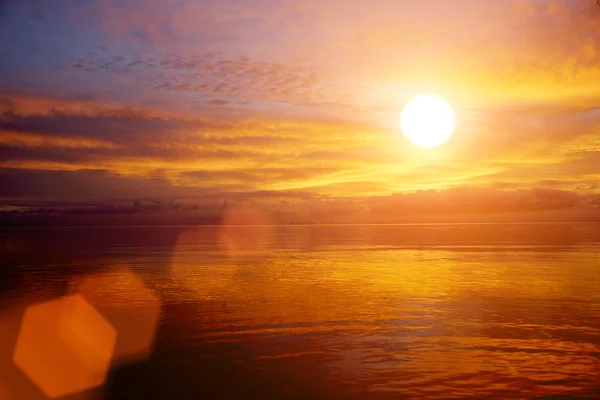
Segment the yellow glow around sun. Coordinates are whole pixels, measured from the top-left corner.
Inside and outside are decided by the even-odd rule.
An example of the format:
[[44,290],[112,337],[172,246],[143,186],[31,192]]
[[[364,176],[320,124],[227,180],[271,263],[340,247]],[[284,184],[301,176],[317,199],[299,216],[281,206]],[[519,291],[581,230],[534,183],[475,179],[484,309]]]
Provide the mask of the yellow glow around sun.
[[432,94],[423,94],[415,97],[406,105],[401,115],[400,124],[406,138],[412,143],[418,146],[427,148],[439,146],[448,140],[452,134],[455,124],[455,117],[454,112],[450,105],[440,96]]

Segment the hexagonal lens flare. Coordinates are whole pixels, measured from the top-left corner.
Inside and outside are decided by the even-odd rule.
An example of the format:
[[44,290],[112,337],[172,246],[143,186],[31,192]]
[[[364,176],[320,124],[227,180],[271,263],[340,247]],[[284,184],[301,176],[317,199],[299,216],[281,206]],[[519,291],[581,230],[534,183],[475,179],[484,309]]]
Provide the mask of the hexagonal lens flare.
[[13,357],[14,363],[49,397],[54,398],[90,389],[104,384],[110,365],[118,333],[103,316],[80,295],[72,295],[30,306],[25,310]]
[[101,273],[89,275],[73,282],[72,288],[73,292],[82,294],[112,325],[117,330],[118,335],[113,358],[113,365],[143,361],[152,351],[161,310],[161,301],[135,274],[126,268],[118,268],[118,269]]

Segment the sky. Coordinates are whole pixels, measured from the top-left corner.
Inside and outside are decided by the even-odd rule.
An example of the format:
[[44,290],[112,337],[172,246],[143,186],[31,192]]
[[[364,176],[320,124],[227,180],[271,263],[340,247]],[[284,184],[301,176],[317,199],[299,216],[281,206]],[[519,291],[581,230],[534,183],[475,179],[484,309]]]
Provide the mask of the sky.
[[[47,202],[90,205],[144,199],[148,201],[236,198],[253,199],[275,198],[291,207],[310,200],[350,202],[360,209],[374,206],[390,210],[403,198],[402,204],[425,204],[436,211],[469,193],[461,209],[474,202],[496,211],[500,203],[524,210],[599,206],[600,200],[600,9],[594,0],[379,0],[375,3],[362,0],[110,0],[81,2],[74,0],[34,1],[0,0],[0,202],[5,210]],[[404,138],[397,122],[403,107],[412,96],[432,91],[446,98],[455,110],[458,124],[450,141],[435,149],[418,149]]]

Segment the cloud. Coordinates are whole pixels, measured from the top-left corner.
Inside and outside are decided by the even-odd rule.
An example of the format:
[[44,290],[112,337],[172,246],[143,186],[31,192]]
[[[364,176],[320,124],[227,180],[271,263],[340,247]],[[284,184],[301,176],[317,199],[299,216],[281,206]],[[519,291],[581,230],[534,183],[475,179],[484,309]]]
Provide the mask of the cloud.
[[[82,223],[76,217],[95,215],[103,217],[93,222],[102,224],[136,222],[124,217],[135,216],[138,222],[173,223],[215,223],[223,213],[223,204],[242,205],[265,211],[274,223],[339,223],[414,222],[422,221],[438,222],[467,221],[474,222],[507,221],[594,221],[600,219],[600,195],[585,195],[561,190],[541,189],[507,191],[470,187],[459,187],[443,191],[425,190],[387,196],[370,196],[362,198],[323,196],[308,192],[292,191],[215,192],[206,192],[172,199],[134,197],[134,201],[122,198],[103,203],[89,204],[83,198],[77,203],[46,202],[21,200],[12,200],[4,212],[0,211],[0,219],[13,223]],[[84,172],[81,176],[94,179],[90,174]],[[95,172],[97,178],[102,179],[102,174]],[[159,215],[161,219],[147,219]]]
[[572,192],[560,190],[538,188],[534,189],[508,191],[486,188],[464,187],[458,187],[442,191],[430,190],[404,194],[396,194],[389,197],[378,197],[369,201],[370,207],[378,213],[391,215],[405,212],[427,214],[476,213],[552,210],[560,210],[588,206],[591,199],[587,196]]
[[310,190],[323,193],[354,194],[359,196],[425,187],[441,189],[464,183],[490,185],[494,182],[510,182],[515,187],[534,183],[539,186],[575,190],[577,186],[594,183],[598,178],[594,166],[600,153],[600,144],[597,140],[598,111],[586,108],[564,109],[511,108],[481,112],[477,120],[473,120],[468,131],[457,131],[452,141],[438,150],[421,151],[407,144],[397,131],[373,125],[310,119],[236,118],[183,117],[159,111],[94,106],[94,101],[67,103],[38,102],[32,107],[19,98],[7,105],[0,121],[0,149],[3,167],[62,170],[94,169],[110,171],[116,175],[148,180],[158,169],[173,187],[211,186],[239,190]]
[[[360,135],[367,129],[375,132],[373,127],[323,121],[268,119],[233,119],[227,120],[203,118],[178,118],[126,109],[98,109],[81,106],[72,113],[59,102],[51,104],[50,110],[45,110],[39,105],[31,109],[20,104],[16,111],[5,111],[0,122],[0,149],[3,167],[63,170],[92,169],[111,171],[115,174],[149,178],[157,170],[164,170],[164,176],[176,185],[191,186],[213,184],[216,188],[228,182],[237,189],[249,190],[280,189],[282,182],[293,186],[288,189],[303,187],[305,179],[340,179],[339,173],[354,169],[347,161],[352,160],[357,165],[367,160],[352,159],[369,151],[376,157],[377,143],[387,139],[385,135]],[[197,177],[203,173],[203,183]]]
[[[141,132],[145,135],[149,135],[152,140],[158,138],[182,126],[175,122],[162,120],[141,118],[134,116],[121,117],[97,115],[92,117],[88,116],[70,115],[50,110],[46,115],[36,115],[22,116],[11,112],[5,113],[0,121],[0,128],[5,131],[19,132],[33,134],[39,134],[49,137],[72,138],[87,138],[111,142],[117,144],[125,144],[140,141],[139,133]],[[133,125],[137,128],[132,130]]]
[[212,52],[197,56],[174,56],[126,58],[118,56],[107,59],[93,57],[76,61],[70,66],[73,70],[85,73],[95,74],[105,72],[130,76],[157,91],[192,93],[205,101],[205,106],[220,106],[236,104],[238,107],[246,102],[275,101],[305,105],[329,103],[333,104],[342,103],[349,98],[342,87],[336,83],[334,77],[322,77],[315,68],[305,66],[253,60],[245,56],[232,57],[220,52]]
[[316,176],[321,176],[333,174],[339,171],[339,168],[310,167],[306,167],[301,169],[293,168],[260,168],[239,170],[217,171],[200,171],[196,170],[183,172],[178,175],[178,181],[192,185],[200,183],[211,183],[216,186],[220,183],[229,182],[233,182],[253,184],[265,184],[283,181],[287,182],[300,181]]
[[170,186],[168,182],[157,178],[149,179],[138,179],[130,177],[119,176],[108,171],[96,170],[59,171],[11,169],[3,168],[0,172],[0,192],[4,198],[55,199],[78,199],[123,198],[157,196]]
[[[364,104],[381,97],[382,85],[394,85],[389,92],[425,84],[448,85],[463,93],[500,95],[514,99],[572,96],[595,93],[590,85],[597,80],[598,43],[597,10],[593,1],[562,1],[513,0],[502,2],[480,2],[469,0],[450,2],[404,2],[382,1],[377,8],[361,1],[323,3],[310,0],[287,2],[272,0],[235,1],[178,1],[174,0],[130,1],[109,0],[98,3],[86,3],[64,0],[52,7],[41,3],[39,13],[52,15],[46,27],[72,26],[71,30],[94,46],[77,46],[60,59],[62,64],[80,72],[99,73],[135,74],[139,78],[134,85],[148,95],[148,87],[172,91],[251,96],[252,91],[242,85],[238,88],[237,81],[259,83],[261,77],[270,80],[270,85],[260,87],[260,93],[277,99],[306,96],[309,90],[315,97],[326,96],[328,102]],[[14,19],[32,17],[27,5],[11,7]],[[58,39],[50,43],[57,47]],[[215,60],[206,59],[216,54]]]
[[[401,2],[384,0],[375,7],[361,1],[186,1],[172,0],[84,2],[61,0],[52,5],[9,2],[0,34],[11,38],[1,49],[11,61],[0,66],[0,165],[33,181],[39,176],[40,196],[78,196],[62,179],[94,182],[99,187],[80,191],[90,196],[103,196],[103,191],[127,197],[138,191],[152,195],[175,196],[209,192],[298,191],[360,198],[421,189],[442,190],[462,185],[501,189],[558,189],[581,194],[596,191],[600,150],[598,96],[598,11],[591,2],[519,0],[492,3],[469,0],[454,2]],[[458,125],[453,139],[440,149],[425,151],[409,146],[397,129],[398,112],[409,97],[423,90],[441,91],[457,109]],[[13,179],[11,195],[35,196],[17,189]],[[58,181],[54,194],[42,181]],[[16,20],[28,22],[28,29],[15,25]],[[63,37],[74,38],[67,47]]]

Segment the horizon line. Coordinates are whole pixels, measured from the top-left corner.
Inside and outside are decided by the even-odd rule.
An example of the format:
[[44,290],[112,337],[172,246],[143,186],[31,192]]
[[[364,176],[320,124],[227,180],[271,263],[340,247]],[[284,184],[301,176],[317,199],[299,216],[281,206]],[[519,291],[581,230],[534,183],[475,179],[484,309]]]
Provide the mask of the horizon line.
[[[319,226],[323,227],[328,226],[412,226],[435,225],[523,225],[546,224],[600,224],[600,221],[499,221],[495,222],[426,222],[404,223],[343,223],[329,224],[325,223],[319,224],[228,224],[227,227],[253,227],[276,226],[286,227],[305,226]],[[224,225],[220,224],[203,224],[181,225],[160,225],[154,224],[152,225],[8,225],[0,226],[0,229],[5,228],[139,228],[160,227],[164,228],[215,227],[220,227]]]

